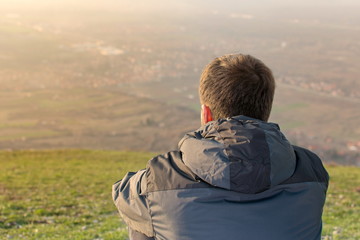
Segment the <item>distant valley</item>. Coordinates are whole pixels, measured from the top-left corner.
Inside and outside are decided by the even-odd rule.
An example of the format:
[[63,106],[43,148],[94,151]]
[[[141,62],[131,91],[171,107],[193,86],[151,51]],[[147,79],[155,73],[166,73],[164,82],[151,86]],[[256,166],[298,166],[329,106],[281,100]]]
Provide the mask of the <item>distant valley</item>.
[[322,6],[326,11],[317,10],[306,4],[284,10],[282,1],[273,1],[262,9],[250,3],[241,5],[232,0],[230,4],[217,9],[212,1],[207,8],[201,8],[198,3],[191,4],[187,1],[166,3],[169,8],[179,10],[172,13],[144,4],[138,8],[129,1],[117,2],[109,0],[100,5],[94,2],[77,1],[75,5],[82,6],[74,12],[67,1],[45,4],[41,0],[38,7],[2,3],[0,14],[0,149],[92,148],[101,149],[138,150],[160,152],[174,149],[184,133],[199,128],[198,79],[204,66],[215,57],[228,53],[240,52],[251,54],[261,59],[272,68],[277,81],[277,89],[271,121],[278,123],[292,143],[310,148],[317,153],[327,162],[360,166],[360,129],[359,125],[360,83],[359,79],[360,59],[360,20],[357,13],[358,5],[344,7]]

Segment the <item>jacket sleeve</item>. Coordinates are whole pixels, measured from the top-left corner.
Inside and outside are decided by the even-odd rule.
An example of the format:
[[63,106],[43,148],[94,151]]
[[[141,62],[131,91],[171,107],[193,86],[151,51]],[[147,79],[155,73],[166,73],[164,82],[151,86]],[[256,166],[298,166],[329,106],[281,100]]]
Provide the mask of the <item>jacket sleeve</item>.
[[149,237],[155,236],[154,235],[151,219],[146,199],[146,179],[145,170],[141,170],[135,173],[130,171],[122,180],[115,183],[113,186],[112,192],[113,200],[125,223],[133,230],[144,234]]
[[145,235],[141,233],[135,231],[130,228],[128,229],[129,235],[129,240],[156,240],[152,237],[148,237]]

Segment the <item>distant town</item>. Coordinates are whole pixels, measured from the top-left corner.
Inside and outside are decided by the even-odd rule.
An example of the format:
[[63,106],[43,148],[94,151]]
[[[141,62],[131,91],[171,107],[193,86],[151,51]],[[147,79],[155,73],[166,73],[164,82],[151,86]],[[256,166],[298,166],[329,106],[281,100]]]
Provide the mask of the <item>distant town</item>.
[[[360,132],[358,122],[359,117],[360,89],[359,75],[360,37],[359,31],[352,30],[357,25],[347,22],[336,24],[310,18],[276,16],[271,18],[279,29],[275,28],[267,18],[250,12],[237,13],[215,9],[208,12],[199,12],[201,19],[194,25],[194,16],[184,13],[174,16],[166,16],[170,20],[164,22],[162,16],[134,19],[130,13],[124,12],[121,16],[112,12],[107,16],[88,17],[87,13],[67,13],[69,21],[58,21],[57,17],[39,16],[26,12],[0,12],[0,81],[1,85],[0,96],[0,149],[75,147],[122,149],[140,149],[154,151],[162,151],[176,145],[180,135],[196,127],[199,106],[197,90],[199,77],[204,66],[213,58],[228,53],[238,52],[249,53],[260,58],[272,68],[280,89],[274,110],[274,120],[285,124],[284,131],[292,143],[307,147],[318,153],[325,161],[343,164],[360,165]],[[190,122],[183,121],[170,140],[164,140],[162,145],[152,138],[152,144],[116,145],[118,130],[127,112],[142,118],[131,127],[145,127],[151,132],[176,126],[176,114],[187,114]],[[107,146],[96,142],[97,134],[110,142]],[[118,123],[101,132],[102,125],[112,122]],[[168,118],[172,114],[174,119],[161,121],[152,118]],[[78,139],[69,141],[61,140],[65,135],[68,140],[72,136]],[[120,95],[124,96],[122,100],[114,99]],[[37,128],[37,133],[32,132],[30,128]],[[335,120],[338,114],[344,119]],[[151,105],[157,105],[153,110],[149,110]],[[164,116],[159,109],[166,109]],[[130,110],[139,107],[139,112]],[[101,118],[104,113],[107,120]],[[172,112],[173,107],[178,110]]]

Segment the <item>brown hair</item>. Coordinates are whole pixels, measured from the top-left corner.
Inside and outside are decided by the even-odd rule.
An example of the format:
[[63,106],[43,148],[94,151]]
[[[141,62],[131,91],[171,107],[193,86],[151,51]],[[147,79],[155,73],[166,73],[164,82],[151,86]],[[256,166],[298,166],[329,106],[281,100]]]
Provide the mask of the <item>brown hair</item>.
[[275,88],[275,82],[271,70],[261,61],[249,55],[235,54],[230,54],[215,59],[205,67],[201,75],[199,91],[200,99],[201,103],[210,107],[214,120],[239,115],[243,115],[265,121],[267,121],[270,115]]

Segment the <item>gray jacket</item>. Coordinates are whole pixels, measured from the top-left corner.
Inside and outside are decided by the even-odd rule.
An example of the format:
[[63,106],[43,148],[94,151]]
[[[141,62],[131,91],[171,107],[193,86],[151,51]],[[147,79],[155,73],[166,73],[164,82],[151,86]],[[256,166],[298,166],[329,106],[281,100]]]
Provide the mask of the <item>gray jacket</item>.
[[280,131],[278,125],[242,116],[229,118],[211,122],[194,132],[186,134],[179,144],[179,150],[155,157],[148,162],[146,169],[134,173],[130,173],[113,185],[113,200],[123,219],[130,228],[156,239],[181,240],[243,239],[310,240],[321,238],[322,223],[321,218],[327,190],[329,177],[320,160],[315,154],[302,148],[291,145]]

